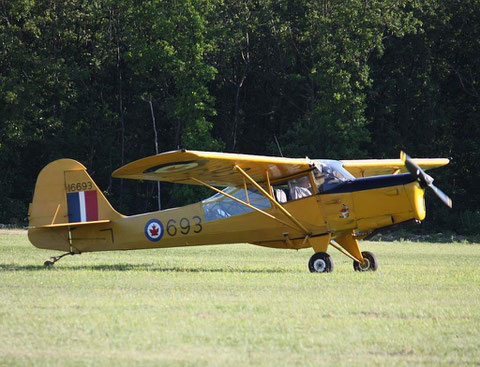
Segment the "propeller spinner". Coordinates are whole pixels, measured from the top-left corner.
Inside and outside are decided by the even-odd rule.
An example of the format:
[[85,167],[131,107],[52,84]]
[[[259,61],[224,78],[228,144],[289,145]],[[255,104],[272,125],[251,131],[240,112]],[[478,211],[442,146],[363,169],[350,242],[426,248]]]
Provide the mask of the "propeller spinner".
[[406,154],[405,152],[401,151],[400,158],[404,163],[407,169],[411,175],[415,177],[422,187],[427,187],[433,191],[439,198],[443,202],[449,207],[452,208],[452,200],[442,191],[433,184],[434,179],[423,170],[419,165],[415,163],[413,159]]

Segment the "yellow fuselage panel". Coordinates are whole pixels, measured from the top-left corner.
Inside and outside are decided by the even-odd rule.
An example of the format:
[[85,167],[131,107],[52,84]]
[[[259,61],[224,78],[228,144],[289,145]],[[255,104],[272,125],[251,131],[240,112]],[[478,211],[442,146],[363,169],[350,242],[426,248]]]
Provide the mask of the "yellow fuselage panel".
[[372,230],[414,219],[423,220],[425,216],[424,191],[417,182],[412,182],[407,184],[355,192],[352,193],[357,221],[357,225],[356,229],[361,232]]
[[325,224],[326,224],[328,231],[332,233],[338,231],[342,231],[355,228],[356,222],[355,224],[356,215],[353,204],[352,195],[351,193],[342,193],[340,194],[325,194],[317,196],[318,206],[318,210],[322,212]]
[[352,194],[356,216],[359,219],[375,217],[387,214],[391,214],[402,213],[412,211],[412,209],[403,185],[394,186],[368,190],[353,192]]

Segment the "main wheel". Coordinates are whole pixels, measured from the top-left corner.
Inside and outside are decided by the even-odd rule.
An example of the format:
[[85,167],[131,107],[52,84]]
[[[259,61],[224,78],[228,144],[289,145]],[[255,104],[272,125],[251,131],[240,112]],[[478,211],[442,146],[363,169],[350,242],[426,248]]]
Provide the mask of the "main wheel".
[[308,264],[310,272],[322,273],[327,272],[332,272],[334,268],[334,265],[333,260],[329,254],[322,252],[318,252],[313,255],[310,259]]
[[363,257],[365,261],[364,265],[356,261],[353,262],[353,266],[355,271],[362,271],[360,272],[369,271],[376,271],[378,267],[378,262],[376,256],[372,253],[368,251],[361,252]]
[[44,262],[44,267],[48,267],[46,268],[52,267],[54,263],[51,261],[48,260]]

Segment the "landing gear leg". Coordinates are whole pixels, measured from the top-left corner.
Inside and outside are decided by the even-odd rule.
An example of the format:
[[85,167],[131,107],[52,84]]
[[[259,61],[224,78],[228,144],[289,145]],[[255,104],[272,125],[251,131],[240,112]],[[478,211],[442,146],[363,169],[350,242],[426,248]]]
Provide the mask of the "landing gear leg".
[[364,263],[363,264],[356,261],[353,262],[353,266],[355,271],[361,271],[359,272],[370,271],[376,271],[378,267],[378,262],[376,256],[372,253],[368,251],[364,251],[363,250],[362,255],[364,259]]
[[65,256],[69,255],[73,255],[77,254],[73,252],[69,252],[58,256],[51,257],[51,260],[48,260],[44,262],[44,267],[51,267],[58,261]]
[[313,272],[320,273],[332,272],[334,268],[334,264],[333,260],[330,255],[324,252],[316,252],[310,259],[308,264],[310,272],[315,273]]

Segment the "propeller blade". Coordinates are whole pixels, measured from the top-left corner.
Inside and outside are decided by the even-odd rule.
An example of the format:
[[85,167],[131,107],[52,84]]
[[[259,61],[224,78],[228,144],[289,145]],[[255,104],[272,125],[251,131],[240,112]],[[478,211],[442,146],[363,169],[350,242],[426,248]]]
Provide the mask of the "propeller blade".
[[415,177],[420,183],[423,188],[427,187],[431,189],[448,207],[452,208],[452,201],[445,193],[435,186],[433,184],[434,179],[429,175],[404,152],[402,150],[400,153],[400,158],[404,163],[407,169],[413,177]]
[[428,186],[445,204],[446,205],[450,208],[452,208],[453,203],[452,202],[451,198],[450,198],[442,191],[438,188],[432,184]]
[[419,165],[414,162],[412,158],[405,153],[406,152],[401,151],[400,157],[401,159],[404,163],[407,169],[410,173],[413,176],[421,183],[422,187],[430,186],[433,183],[434,179],[423,170]]

